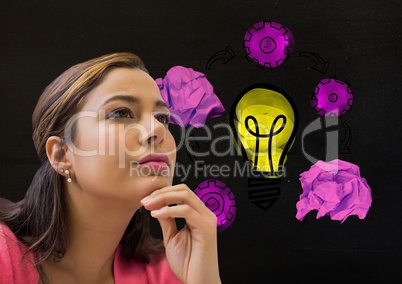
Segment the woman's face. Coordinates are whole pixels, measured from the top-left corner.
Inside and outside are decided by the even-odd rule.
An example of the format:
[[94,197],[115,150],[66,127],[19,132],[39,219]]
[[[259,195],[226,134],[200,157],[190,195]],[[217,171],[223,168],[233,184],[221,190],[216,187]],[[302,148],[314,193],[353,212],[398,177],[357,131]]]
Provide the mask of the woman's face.
[[176,156],[176,147],[174,139],[168,129],[169,115],[169,110],[161,97],[158,87],[152,78],[146,73],[138,69],[118,68],[110,71],[99,85],[86,96],[84,104],[79,114],[72,119],[76,122],[77,135],[73,143],[69,145],[69,152],[73,181],[71,186],[78,187],[80,193],[88,197],[93,197],[101,201],[105,201],[109,204],[127,204],[131,206],[140,207],[140,200],[155,190],[172,184],[173,175]]

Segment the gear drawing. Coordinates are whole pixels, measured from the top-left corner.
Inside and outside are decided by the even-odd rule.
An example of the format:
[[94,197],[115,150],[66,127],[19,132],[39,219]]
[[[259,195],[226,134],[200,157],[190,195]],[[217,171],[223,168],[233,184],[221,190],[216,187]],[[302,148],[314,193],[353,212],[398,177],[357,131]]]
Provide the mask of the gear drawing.
[[260,67],[277,68],[288,59],[288,53],[292,50],[294,43],[293,34],[284,26],[276,22],[262,21],[255,24],[249,28],[244,37],[244,47],[247,52],[247,58],[251,61],[256,61]]
[[204,181],[200,183],[194,191],[195,193],[201,200],[217,217],[217,231],[221,232],[225,230],[232,225],[234,221],[236,213],[236,203],[234,195],[230,188],[225,184],[218,180],[210,179]]
[[333,77],[327,78],[321,80],[316,87],[314,92],[311,98],[311,104],[314,109],[318,115],[323,116],[327,116],[340,117],[351,109],[353,103],[354,97],[353,93],[348,82],[340,81]]

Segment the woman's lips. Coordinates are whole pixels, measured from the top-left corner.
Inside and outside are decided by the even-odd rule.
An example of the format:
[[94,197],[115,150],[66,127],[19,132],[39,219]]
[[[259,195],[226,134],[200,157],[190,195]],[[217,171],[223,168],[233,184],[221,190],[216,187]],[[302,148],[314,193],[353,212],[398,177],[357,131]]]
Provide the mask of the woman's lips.
[[167,156],[163,154],[158,154],[154,153],[146,156],[138,160],[138,164],[144,164],[150,162],[164,162],[165,164],[169,164],[169,160]]
[[162,154],[151,154],[149,155],[144,157],[137,161],[139,167],[147,167],[152,169],[156,171],[160,171],[169,169],[169,160],[167,156]]

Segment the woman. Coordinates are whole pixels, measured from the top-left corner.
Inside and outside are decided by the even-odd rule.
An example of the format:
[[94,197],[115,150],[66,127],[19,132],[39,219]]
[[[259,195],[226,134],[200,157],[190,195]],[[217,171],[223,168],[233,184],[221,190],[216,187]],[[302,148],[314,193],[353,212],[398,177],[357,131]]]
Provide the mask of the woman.
[[[172,186],[172,178],[176,156],[174,139],[168,129],[169,110],[162,100],[158,87],[148,74],[140,58],[130,53],[117,53],[99,57],[71,67],[51,83],[41,96],[33,113],[33,140],[42,164],[22,201],[15,203],[2,199],[0,203],[0,283],[209,283],[220,283],[217,252],[216,229],[216,217],[185,184]],[[163,235],[163,245],[152,238],[149,232],[149,217],[146,210],[159,221]],[[179,231],[176,226],[175,218],[185,218],[186,226]]]

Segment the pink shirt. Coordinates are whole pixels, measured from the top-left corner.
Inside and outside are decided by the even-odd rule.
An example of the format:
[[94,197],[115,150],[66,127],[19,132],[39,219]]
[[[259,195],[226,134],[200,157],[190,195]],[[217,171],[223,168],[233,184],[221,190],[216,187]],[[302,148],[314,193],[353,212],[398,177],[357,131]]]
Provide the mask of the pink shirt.
[[[19,241],[13,233],[7,226],[0,222],[0,283],[15,284],[37,284],[39,280],[39,276],[33,264],[34,260],[33,254],[29,252],[23,259],[23,256],[27,250],[26,246]],[[114,276],[116,284],[122,284],[137,283],[162,284],[181,283],[173,273],[167,261],[165,255],[152,255],[150,263],[146,264],[137,262],[133,260],[128,261],[122,258],[118,248],[116,251],[114,261]]]

